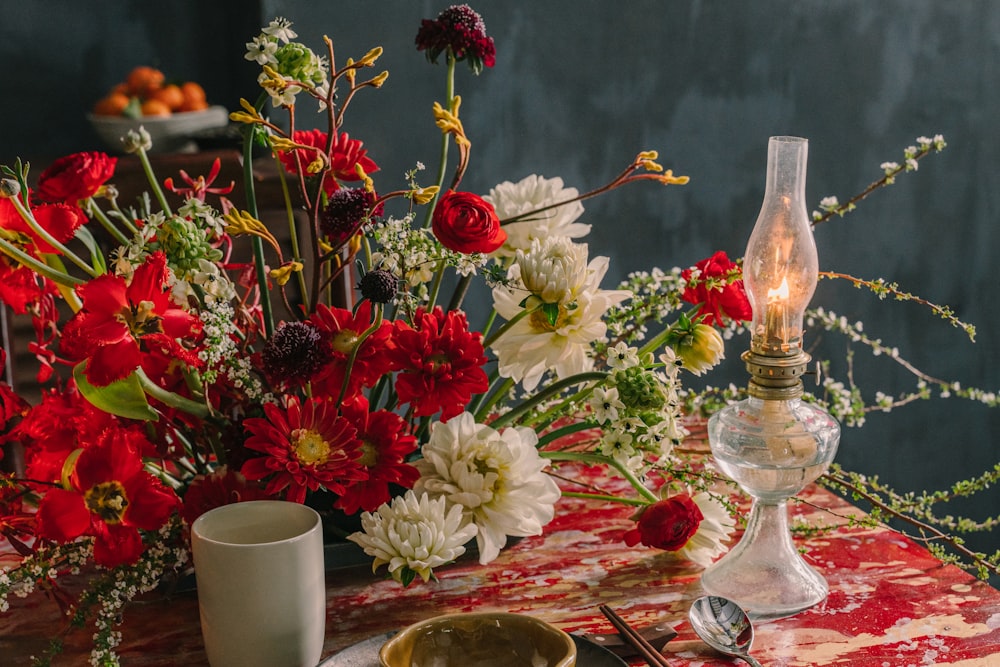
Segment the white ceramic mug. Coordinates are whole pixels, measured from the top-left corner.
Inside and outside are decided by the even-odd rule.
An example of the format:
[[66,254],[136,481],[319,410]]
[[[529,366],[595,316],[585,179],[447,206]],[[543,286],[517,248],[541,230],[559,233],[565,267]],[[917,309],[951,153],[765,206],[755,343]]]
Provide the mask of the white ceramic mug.
[[320,516],[312,509],[293,502],[263,500],[230,504],[210,510],[195,520],[190,530],[203,638],[211,667],[314,667],[319,662],[324,642],[326,605],[324,559]]

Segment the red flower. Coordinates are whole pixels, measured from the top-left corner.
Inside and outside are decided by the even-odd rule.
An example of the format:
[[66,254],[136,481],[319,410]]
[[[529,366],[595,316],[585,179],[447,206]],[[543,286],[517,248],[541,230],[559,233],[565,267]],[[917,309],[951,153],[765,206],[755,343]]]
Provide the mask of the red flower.
[[131,283],[127,284],[124,278],[111,274],[101,275],[78,289],[84,306],[66,325],[82,342],[88,357],[85,369],[87,379],[96,386],[104,386],[126,377],[141,364],[143,352],[140,344],[168,350],[175,356],[187,362],[196,363],[198,358],[183,348],[176,339],[195,337],[202,329],[197,317],[174,305],[167,282],[166,258],[159,250],[135,270]]
[[249,459],[242,467],[241,472],[250,480],[270,479],[265,489],[266,494],[275,495],[286,489],[287,501],[304,502],[307,490],[316,491],[321,487],[343,496],[347,484],[365,478],[365,472],[358,459],[361,455],[361,443],[357,438],[356,430],[349,421],[337,415],[332,403],[310,399],[302,406],[293,396],[285,409],[270,403],[264,405],[266,418],[249,418],[243,424],[250,436],[245,443],[246,448],[260,452],[266,456]]
[[488,379],[482,367],[487,361],[481,341],[481,335],[469,331],[465,314],[460,311],[444,311],[438,306],[431,313],[419,308],[414,317],[415,328],[400,320],[395,322],[391,349],[389,353],[394,369],[400,371],[396,381],[396,390],[401,403],[410,403],[416,416],[430,416],[441,410],[442,422],[461,413],[473,394],[485,392],[488,388]]
[[117,159],[100,152],[82,152],[59,158],[46,168],[39,177],[36,195],[43,202],[58,202],[75,205],[81,200],[93,196],[114,173]]
[[493,67],[495,63],[495,49],[494,40],[487,36],[484,22],[481,16],[467,5],[467,4],[452,6],[442,11],[435,20],[423,19],[416,39],[417,51],[426,50],[428,60],[434,64],[442,52],[450,50],[457,61],[468,60],[470,67],[474,73],[479,74],[483,67]]
[[644,507],[639,513],[636,527],[624,533],[624,541],[629,547],[640,543],[644,545],[669,551],[677,551],[684,547],[695,533],[704,517],[694,500],[687,494],[673,496]]
[[[336,398],[341,392],[349,358],[362,334],[372,325],[370,301],[363,301],[354,312],[346,309],[334,308],[319,304],[310,321],[325,337],[332,352],[332,359],[313,379],[314,392]],[[386,355],[392,328],[388,323],[384,323],[363,341],[355,354],[346,396],[354,395],[362,386],[371,387],[390,370],[390,363]]]
[[368,401],[359,395],[356,399],[342,406],[343,415],[356,427],[361,446],[361,457],[358,462],[367,470],[367,479],[350,484],[345,492],[334,505],[348,514],[353,514],[359,511],[374,511],[382,504],[391,500],[390,483],[410,489],[419,477],[418,469],[406,462],[406,457],[418,448],[415,436],[407,432],[407,422],[397,414],[384,410],[369,412]]
[[36,513],[25,506],[24,500],[25,490],[16,482],[14,473],[0,474],[0,540],[6,538],[10,545],[21,555],[27,555],[31,549],[24,543],[35,536]]
[[[347,133],[339,133],[335,137],[328,155],[331,169],[330,176],[324,179],[324,189],[328,195],[340,187],[340,182],[356,182],[361,180],[355,166],[360,166],[365,174],[371,174],[379,170],[378,166],[367,154],[362,141],[351,139]],[[300,161],[303,169],[316,159],[315,151],[306,149],[295,149],[291,151],[279,151],[278,156],[286,170],[293,174],[299,173],[296,155]],[[324,151],[328,140],[328,133],[317,129],[307,131],[297,130],[293,133],[293,141],[299,144],[314,147]]]
[[195,178],[190,177],[185,170],[179,170],[180,177],[187,183],[188,187],[184,188],[174,184],[173,178],[169,177],[164,181],[164,186],[173,193],[189,198],[193,198],[204,202],[207,194],[225,195],[231,193],[236,185],[232,180],[228,186],[211,187],[221,171],[221,159],[216,157],[211,166],[208,176],[199,176]]
[[211,509],[228,504],[270,498],[258,484],[248,482],[244,475],[223,465],[208,475],[199,475],[194,478],[184,494],[182,507],[180,512],[183,519],[190,525],[202,514]]
[[40,501],[38,513],[38,533],[42,537],[64,543],[85,535],[94,536],[94,559],[98,564],[108,567],[136,563],[144,549],[140,530],[156,530],[163,526],[180,501],[174,492],[144,470],[141,457],[128,440],[118,439],[116,429],[107,429],[100,442],[82,451],[69,478],[69,489],[50,489]]
[[507,240],[507,234],[501,227],[494,206],[474,193],[448,191],[437,202],[432,218],[432,228],[435,235],[442,245],[454,251],[467,254],[476,253],[489,253],[500,247]]
[[[87,217],[79,207],[62,203],[34,205],[31,210],[36,222],[58,242],[64,243],[73,238],[77,228],[87,222]],[[27,248],[27,252],[34,254],[46,253],[57,254],[61,252],[42,238],[26,223],[10,200],[3,197],[0,201],[0,228],[11,231],[22,233],[32,240],[33,248]]]
[[[701,306],[698,316],[704,316],[703,323],[710,326],[723,325],[726,318],[736,321],[747,321],[752,319],[752,310],[744,288],[741,268],[730,260],[724,251],[718,251],[712,256],[697,263],[694,268],[682,271],[682,278],[690,283],[682,295],[683,301]],[[697,282],[692,285],[692,278]]]
[[53,389],[43,393],[41,402],[30,410],[17,427],[16,436],[26,445],[28,478],[47,482],[59,482],[66,459],[74,450],[88,448],[100,442],[106,431],[113,430],[118,438],[129,442],[129,446],[143,456],[156,456],[156,449],[144,434],[143,427],[136,423],[125,422],[94,406],[84,398],[71,385],[63,390]]

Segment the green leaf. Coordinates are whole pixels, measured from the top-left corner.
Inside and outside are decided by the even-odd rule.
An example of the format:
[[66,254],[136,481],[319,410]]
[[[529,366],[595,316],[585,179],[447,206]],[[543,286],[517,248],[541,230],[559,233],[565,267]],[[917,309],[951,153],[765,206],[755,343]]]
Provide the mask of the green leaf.
[[85,226],[79,226],[75,233],[75,237],[84,244],[90,253],[92,266],[98,271],[102,273],[106,272],[106,265],[104,259],[103,253],[89,229]]
[[84,372],[86,362],[82,362],[74,367],[73,374],[79,391],[91,404],[104,411],[120,417],[146,421],[156,421],[158,417],[157,413],[149,406],[145,394],[135,373],[130,374],[127,378],[112,383],[103,387],[96,387],[88,381]]
[[542,306],[542,310],[545,315],[549,325],[555,327],[558,320],[559,312],[559,303],[544,303]]

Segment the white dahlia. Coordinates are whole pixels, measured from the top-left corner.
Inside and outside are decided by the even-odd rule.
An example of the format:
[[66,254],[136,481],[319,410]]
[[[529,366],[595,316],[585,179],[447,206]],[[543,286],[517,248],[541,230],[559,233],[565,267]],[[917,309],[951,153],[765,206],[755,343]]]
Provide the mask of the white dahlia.
[[[517,250],[529,250],[532,240],[553,237],[579,238],[588,235],[591,225],[574,222],[582,215],[584,209],[581,203],[576,201],[504,225],[508,240],[492,255],[499,258],[513,257]],[[565,188],[561,178],[547,179],[537,175],[531,175],[516,183],[504,182],[491,189],[489,195],[484,198],[493,205],[500,220],[505,219],[546,206],[575,198],[580,194],[576,188]]]
[[482,565],[492,561],[506,543],[507,536],[538,535],[554,515],[554,504],[561,495],[557,485],[544,471],[548,464],[536,451],[537,437],[532,429],[512,427],[500,432],[486,425],[476,423],[472,414],[465,412],[444,422],[434,423],[428,442],[422,448],[422,459],[414,463],[422,475],[413,488],[418,492],[424,492],[463,508],[467,518],[478,527],[477,540]]

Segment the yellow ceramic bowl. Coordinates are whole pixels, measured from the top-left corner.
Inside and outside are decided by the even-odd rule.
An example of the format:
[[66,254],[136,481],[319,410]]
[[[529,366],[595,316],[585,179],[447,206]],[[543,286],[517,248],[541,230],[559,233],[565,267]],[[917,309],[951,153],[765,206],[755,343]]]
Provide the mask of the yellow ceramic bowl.
[[574,667],[576,663],[576,647],[571,637],[564,631],[533,617],[511,613],[461,613],[438,616],[413,624],[392,637],[380,650],[381,667],[468,667],[479,664],[509,667]]

